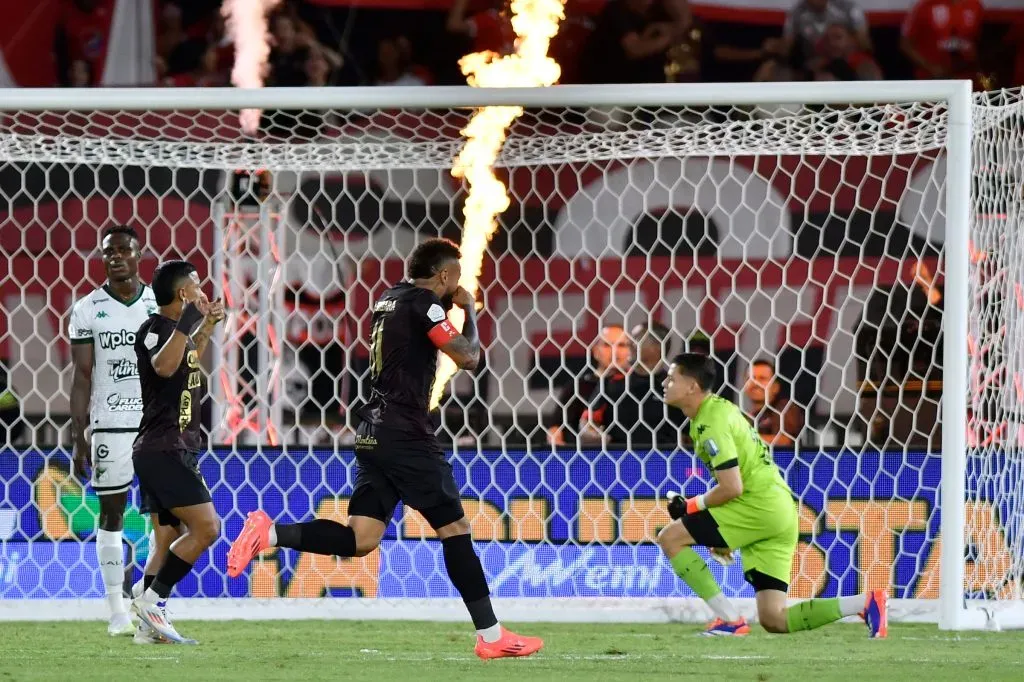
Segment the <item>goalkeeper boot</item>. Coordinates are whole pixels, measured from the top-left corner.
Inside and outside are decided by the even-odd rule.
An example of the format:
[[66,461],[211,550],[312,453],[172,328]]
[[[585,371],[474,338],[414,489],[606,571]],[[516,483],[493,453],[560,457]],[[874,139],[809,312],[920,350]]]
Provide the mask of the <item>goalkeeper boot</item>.
[[475,648],[475,652],[478,657],[485,660],[509,657],[525,657],[537,652],[543,647],[543,640],[536,637],[521,636],[501,627],[501,636],[497,641],[490,643],[485,642],[481,636],[477,634],[477,640]]
[[750,629],[746,619],[741,617],[739,620],[730,623],[718,618],[711,622],[701,634],[708,637],[745,636],[750,634]]
[[886,590],[877,589],[868,592],[864,610],[860,615],[867,625],[870,638],[886,638],[888,621],[888,595]]
[[270,546],[269,534],[273,523],[267,514],[261,510],[248,513],[247,519],[240,534],[232,543],[227,558],[227,576],[234,578],[239,576],[255,556]]

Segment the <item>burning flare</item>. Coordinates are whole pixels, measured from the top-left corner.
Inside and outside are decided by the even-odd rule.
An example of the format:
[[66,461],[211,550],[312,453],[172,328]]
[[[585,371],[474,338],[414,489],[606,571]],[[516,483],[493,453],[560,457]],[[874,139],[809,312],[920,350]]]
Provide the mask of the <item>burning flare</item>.
[[[254,89],[263,87],[266,64],[271,50],[267,24],[267,15],[279,4],[280,0],[224,0],[221,12],[225,19],[226,32],[231,36],[235,47],[235,58],[231,76],[231,81],[236,87]],[[261,113],[259,109],[245,109],[240,112],[241,127],[246,134],[253,135],[258,130]]]
[[[507,188],[494,174],[493,167],[511,125],[523,112],[522,106],[496,106],[478,109],[462,132],[467,142],[453,165],[452,176],[467,181],[468,191],[464,211],[465,219],[461,246],[462,286],[476,296],[484,253],[498,225],[496,217],[509,206]],[[489,51],[468,54],[459,61],[469,85],[476,87],[533,87],[553,85],[560,76],[559,64],[547,55],[550,42],[558,32],[559,23],[564,17],[564,0],[511,0],[512,26],[517,36],[515,54],[502,56]],[[442,354],[431,392],[430,410],[438,406],[446,385],[457,370],[453,360]],[[450,314],[451,321],[460,331],[465,320],[463,310],[455,307]]]

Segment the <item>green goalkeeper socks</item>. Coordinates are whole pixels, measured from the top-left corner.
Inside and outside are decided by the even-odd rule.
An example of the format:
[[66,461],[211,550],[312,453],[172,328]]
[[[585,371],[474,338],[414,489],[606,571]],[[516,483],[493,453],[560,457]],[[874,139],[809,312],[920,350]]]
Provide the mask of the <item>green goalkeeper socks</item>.
[[676,575],[684,581],[698,596],[706,601],[712,599],[717,595],[721,594],[721,589],[704,560],[691,548],[687,547],[671,558],[670,562]]
[[786,614],[789,633],[815,629],[843,618],[839,598],[823,598],[821,599],[813,599],[796,604],[788,608]]

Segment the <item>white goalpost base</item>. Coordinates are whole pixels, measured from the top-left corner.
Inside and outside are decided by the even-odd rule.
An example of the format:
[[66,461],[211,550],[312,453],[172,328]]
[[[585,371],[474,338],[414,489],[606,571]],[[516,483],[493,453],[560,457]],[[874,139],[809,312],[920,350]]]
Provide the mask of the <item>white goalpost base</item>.
[[[466,188],[448,177],[464,124],[474,107],[524,106],[498,160],[518,210],[487,259],[484,291],[488,375],[455,379],[440,431],[455,446],[452,457],[488,575],[515,581],[518,567],[577,566],[552,597],[497,598],[498,615],[509,621],[699,622],[710,613],[672,579],[625,587],[603,579],[634,560],[653,574],[664,560],[649,540],[664,519],[666,490],[702,491],[710,481],[680,443],[552,451],[545,441],[546,416],[557,412],[555,375],[572,372],[567,357],[592,362],[589,345],[604,325],[663,321],[685,345],[701,334],[730,349],[722,388],[740,397],[752,361],[798,351],[790,398],[807,418],[794,451],[776,447],[775,457],[801,504],[801,568],[790,593],[845,595],[888,583],[896,595],[939,594],[937,599],[893,599],[895,622],[931,622],[952,630],[1024,627],[1024,495],[1014,475],[1024,424],[1012,396],[1024,392],[1024,278],[1018,238],[1024,107],[1020,93],[972,96],[968,81],[567,86],[538,89],[407,88],[123,89],[89,91],[87,103],[68,91],[13,89],[0,104],[0,193],[10,194],[1,248],[11,255],[7,316],[15,387],[29,411],[59,432],[67,418],[60,330],[46,327],[103,276],[94,259],[97,232],[112,222],[130,223],[143,232],[148,268],[164,257],[197,261],[217,292],[234,300],[211,380],[217,445],[202,462],[228,537],[237,533],[246,512],[265,505],[275,519],[344,518],[354,474],[347,403],[365,396],[368,303],[386,281],[399,278],[411,245],[426,234],[458,234]],[[17,464],[0,470],[0,504],[13,557],[53,585],[0,584],[0,620],[74,620],[103,618],[103,600],[50,598],[97,594],[93,583],[68,575],[90,569],[91,535],[61,497],[88,505],[90,492],[67,477],[66,454],[35,435],[0,452]],[[379,598],[293,599],[282,595],[320,595],[320,583],[288,592],[295,575],[339,587],[319,572],[333,570],[281,553],[275,599],[237,597],[214,563],[196,567],[219,574],[172,601],[175,616],[200,619],[466,619],[459,600],[393,596],[435,593],[429,579],[443,576],[432,550],[413,547],[425,528],[406,516],[386,540],[394,553],[381,562]],[[871,372],[879,353],[895,353],[906,337],[857,346],[875,294],[887,292],[886,315],[913,262],[941,277],[941,353],[928,358],[942,378]],[[267,138],[246,138],[238,132],[237,109],[268,111]],[[268,184],[244,199],[235,196],[236,171]],[[899,411],[912,411],[916,432],[902,439],[893,435]],[[334,394],[317,397],[314,383],[335,362]],[[282,125],[315,131],[302,139],[271,137]],[[911,288],[898,328],[928,315],[910,310]],[[882,405],[884,385],[900,390],[895,407]],[[71,196],[74,204],[39,208],[54,196]],[[732,573],[726,595],[748,594]],[[667,249],[664,222],[683,234]],[[741,611],[753,618],[753,600],[740,597]],[[921,590],[915,576],[927,572],[935,580]]]

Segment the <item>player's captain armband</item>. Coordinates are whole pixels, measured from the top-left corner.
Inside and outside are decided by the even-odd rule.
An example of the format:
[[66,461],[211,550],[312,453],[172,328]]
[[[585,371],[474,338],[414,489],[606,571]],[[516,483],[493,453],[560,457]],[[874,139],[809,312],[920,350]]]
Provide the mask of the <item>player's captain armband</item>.
[[437,323],[445,319],[445,312],[441,306],[435,303],[430,306],[427,311],[427,316],[430,321]]
[[159,340],[158,334],[152,332],[148,332],[144,340],[145,347],[149,350],[153,350],[156,346]]
[[444,321],[432,327],[428,333],[429,337],[436,347],[440,349],[459,334],[449,320]]

